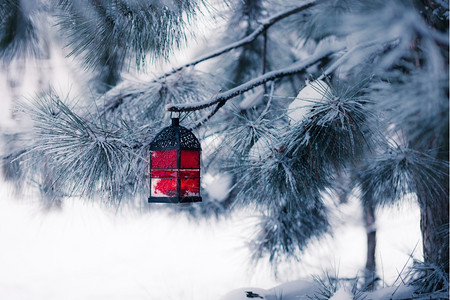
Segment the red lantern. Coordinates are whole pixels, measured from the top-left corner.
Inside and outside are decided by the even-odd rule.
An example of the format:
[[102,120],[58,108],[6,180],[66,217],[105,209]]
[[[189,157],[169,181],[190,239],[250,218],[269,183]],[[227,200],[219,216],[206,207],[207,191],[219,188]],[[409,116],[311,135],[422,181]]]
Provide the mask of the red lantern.
[[184,127],[179,125],[179,118],[172,118],[172,125],[161,130],[150,144],[150,193],[149,202],[158,203],[177,203],[198,202],[202,201],[200,194],[200,157],[201,149],[199,141],[191,131]]

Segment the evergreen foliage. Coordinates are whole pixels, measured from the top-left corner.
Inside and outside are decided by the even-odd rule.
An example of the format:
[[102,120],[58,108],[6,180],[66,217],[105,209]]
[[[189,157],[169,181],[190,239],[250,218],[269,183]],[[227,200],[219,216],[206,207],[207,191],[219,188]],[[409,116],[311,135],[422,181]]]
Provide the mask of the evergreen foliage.
[[443,272],[443,268],[421,262],[416,262],[415,268],[419,276],[411,282],[412,285],[417,287],[417,293],[418,295],[416,299],[428,299],[432,298],[439,299],[444,299],[448,298],[449,292],[448,281],[449,283],[448,274],[449,273]]
[[[433,229],[448,225],[448,192],[448,1],[391,0],[287,1],[229,1],[223,13],[227,23],[222,33],[211,36],[218,50],[210,49],[196,60],[152,79],[121,79],[123,73],[133,65],[137,71],[151,68],[156,61],[168,60],[175,49],[185,46],[191,23],[204,5],[203,1],[141,0],[94,1],[90,0],[55,0],[49,13],[55,16],[70,56],[75,56],[89,72],[97,72],[107,88],[99,95],[91,95],[77,105],[52,91],[19,108],[32,122],[32,129],[22,136],[28,142],[19,144],[12,154],[5,154],[4,162],[15,162],[13,166],[19,176],[8,176],[13,180],[22,181],[24,177],[45,186],[44,193],[57,190],[58,195],[87,197],[118,206],[123,203],[141,208],[148,193],[148,146],[154,135],[168,123],[169,111],[180,113],[185,126],[194,128],[208,149],[204,158],[204,173],[224,173],[232,177],[231,193],[223,200],[217,201],[204,194],[204,203],[179,208],[194,217],[226,214],[234,207],[250,207],[263,214],[251,245],[256,260],[267,257],[275,264],[286,256],[297,258],[309,242],[331,232],[325,199],[336,187],[334,180],[344,172],[351,172],[353,180],[347,188],[361,187],[363,200],[374,206],[391,205],[413,193],[418,198],[423,219],[424,248],[432,253],[444,244],[447,254],[425,255],[426,263],[438,265],[448,277],[448,237],[435,233]],[[6,0],[0,7],[0,59],[9,61],[35,45],[41,36],[34,30],[35,21],[20,1]],[[299,121],[289,119],[289,105],[308,80],[323,79],[328,84],[315,90],[324,100],[301,99],[306,112]],[[424,282],[435,281],[435,276],[425,271]],[[211,63],[200,70],[199,64],[204,61]],[[17,163],[30,166],[17,170]],[[38,58],[36,49],[30,52]]]
[[[58,23],[68,40],[68,46],[71,50],[70,55],[82,56],[84,64],[87,68],[108,68],[109,77],[119,77],[123,66],[129,66],[133,57],[135,65],[139,67],[146,64],[148,55],[152,61],[163,58],[168,59],[170,54],[185,43],[187,23],[202,4],[201,1],[124,1],[58,0],[56,4],[59,9],[58,18]],[[118,83],[118,78],[110,78],[105,81],[113,86]]]
[[41,22],[45,22],[45,16],[39,13],[43,8],[44,5],[35,1],[4,0],[0,4],[0,15],[2,19],[0,22],[0,57],[3,63],[9,63],[16,57],[23,59],[30,56],[39,57],[42,55],[42,37],[39,32],[39,24],[37,19],[40,18]]

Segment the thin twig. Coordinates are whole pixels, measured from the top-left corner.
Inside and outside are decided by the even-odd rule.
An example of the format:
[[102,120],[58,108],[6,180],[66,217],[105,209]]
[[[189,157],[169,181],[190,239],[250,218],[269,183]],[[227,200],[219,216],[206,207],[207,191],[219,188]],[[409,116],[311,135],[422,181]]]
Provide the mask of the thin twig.
[[215,108],[206,116],[199,121],[192,129],[197,129],[207,122],[211,117],[215,115],[218,111],[226,102],[219,102]]
[[270,93],[268,98],[268,102],[264,110],[261,114],[259,118],[261,118],[265,116],[269,110],[269,108],[271,104],[273,96],[275,84],[275,80],[271,82],[270,91]]
[[281,69],[269,72],[229,90],[218,94],[216,96],[209,100],[199,102],[180,105],[171,104],[166,106],[166,110],[174,112],[181,112],[194,111],[204,109],[219,103],[224,102],[269,81],[291,75],[302,71],[315,64],[325,58],[335,53],[343,50],[343,46],[336,49],[327,49],[304,61],[300,61],[291,65],[291,66]]
[[317,80],[322,80],[333,72],[353,55],[354,55],[354,52],[371,46],[376,45],[376,43],[374,42],[370,42],[359,45],[358,45],[349,50],[324,71],[321,76],[318,77]]
[[232,50],[243,46],[249,44],[255,40],[258,36],[266,31],[270,27],[279,21],[299,12],[303,11],[316,5],[319,2],[315,0],[313,1],[309,1],[300,6],[287,10],[276,15],[264,21],[262,21],[260,26],[250,34],[239,40],[216,50],[205,55],[193,61],[179,67],[161,76],[156,80],[158,80],[171,75],[180,71],[188,67],[194,66],[202,62],[221,55]]
[[[267,53],[267,31],[265,31],[263,35],[263,42],[262,67],[262,74],[265,74],[267,69],[267,63],[266,59]],[[264,84],[264,93],[267,94],[267,86],[268,85]]]
[[[220,102],[210,113],[199,121],[195,126],[194,126],[190,128],[194,130],[197,129],[207,122],[211,117],[215,115],[218,111],[226,102]],[[271,88],[271,92],[269,97],[269,101],[265,109],[261,115],[260,117],[267,113],[268,109],[270,105],[274,89],[274,82],[276,81],[272,81]]]
[[22,155],[27,152],[28,152],[28,149],[24,149],[20,150],[1,156],[0,157],[1,160],[9,161],[10,160],[14,160]]
[[[403,266],[402,270],[399,272],[398,276],[394,282],[393,284],[394,286],[397,282],[399,278],[403,281],[403,278],[402,280],[401,275],[405,269],[410,259],[411,259],[415,252],[418,245],[419,241],[418,241],[413,249],[411,254],[408,258],[406,262]],[[396,293],[400,286],[400,284],[394,291],[391,295],[391,298]]]

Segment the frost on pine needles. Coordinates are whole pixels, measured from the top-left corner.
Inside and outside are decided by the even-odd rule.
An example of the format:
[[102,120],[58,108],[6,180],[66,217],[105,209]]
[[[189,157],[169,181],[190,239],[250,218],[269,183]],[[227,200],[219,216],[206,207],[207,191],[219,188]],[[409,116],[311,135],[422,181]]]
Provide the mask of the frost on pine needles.
[[74,1],[64,0],[58,0],[57,5],[60,10],[59,17],[59,24],[67,35],[68,45],[72,50],[70,55],[82,56],[85,64],[89,69],[104,65],[105,61],[115,63],[118,69],[130,65],[130,59],[134,57],[134,64],[138,66],[146,65],[148,56],[153,61],[162,57],[167,59],[174,49],[182,46],[186,38],[187,21],[192,19],[201,5],[201,1],[144,1],[140,0],[100,1],[78,0]]
[[133,177],[131,185],[136,186],[142,183],[134,173],[134,169],[130,167],[136,158],[145,159],[139,151],[141,144],[131,144],[123,139],[124,135],[130,134],[125,130],[121,130],[107,123],[101,118],[87,119],[65,104],[55,92],[51,92],[50,94],[43,96],[36,102],[22,105],[22,112],[31,119],[33,124],[33,142],[27,152],[28,171],[33,179],[40,168],[36,168],[43,160],[47,162],[47,167],[54,178],[53,184],[70,196],[92,197],[100,192],[108,194],[113,201],[119,201],[127,189],[128,177]]

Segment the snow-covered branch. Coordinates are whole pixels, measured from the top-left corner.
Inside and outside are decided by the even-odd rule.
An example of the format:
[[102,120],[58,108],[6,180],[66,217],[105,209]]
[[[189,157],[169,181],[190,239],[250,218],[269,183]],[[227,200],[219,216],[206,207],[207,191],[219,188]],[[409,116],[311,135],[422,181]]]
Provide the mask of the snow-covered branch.
[[221,55],[232,50],[243,46],[249,44],[255,40],[258,36],[267,31],[267,29],[279,21],[284,19],[292,15],[300,12],[310,8],[316,5],[319,1],[314,0],[306,2],[300,6],[284,11],[265,20],[261,22],[260,26],[250,34],[239,40],[216,50],[212,52],[208,53],[201,57],[193,61],[174,69],[171,71],[157,78],[160,79],[180,71],[185,68],[189,67],[194,66],[202,62]]
[[358,45],[349,50],[338,59],[322,73],[323,74],[316,79],[318,80],[322,80],[333,72],[350,58],[354,55],[355,52],[365,48],[367,48],[377,44],[374,42],[368,42],[370,43],[366,43],[359,45]]
[[206,108],[219,103],[223,103],[256,87],[270,81],[300,72],[315,64],[325,58],[344,49],[339,47],[336,49],[326,49],[321,51],[309,59],[297,62],[288,67],[281,69],[269,72],[229,90],[218,94],[210,100],[180,105],[167,105],[166,110],[174,112],[183,112],[194,111]]
[[226,102],[224,101],[220,102],[219,102],[216,106],[209,114],[204,117],[199,121],[197,123],[192,129],[196,129],[200,127],[207,122],[210,118],[216,114],[219,110]]

